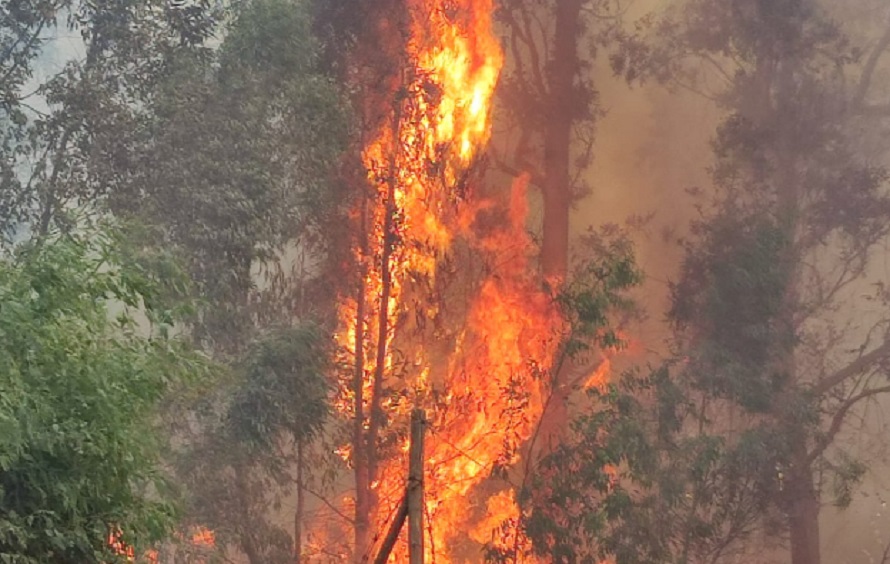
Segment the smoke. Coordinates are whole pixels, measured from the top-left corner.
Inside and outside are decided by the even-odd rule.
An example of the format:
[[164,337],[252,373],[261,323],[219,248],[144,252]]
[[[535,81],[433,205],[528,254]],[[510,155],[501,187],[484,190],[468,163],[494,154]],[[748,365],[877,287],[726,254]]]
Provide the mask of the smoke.
[[[668,308],[668,281],[674,278],[682,258],[681,239],[686,236],[690,221],[696,217],[695,198],[689,191],[708,186],[708,166],[711,160],[710,141],[719,118],[719,110],[701,101],[698,96],[684,91],[669,91],[658,85],[630,87],[614,76],[606,61],[599,61],[596,70],[596,80],[605,114],[599,124],[593,165],[586,174],[592,190],[590,195],[578,203],[572,217],[573,230],[576,236],[591,228],[610,223],[640,223],[631,231],[638,260],[646,275],[646,281],[634,296],[646,315],[642,323],[633,328],[632,335],[649,351],[662,352],[667,333],[663,323],[663,314]],[[630,362],[639,362],[641,358],[631,358]]]
[[[663,354],[669,333],[663,318],[668,306],[668,284],[677,274],[683,252],[680,245],[697,213],[696,204],[706,202],[710,182],[709,168],[713,160],[711,142],[723,113],[714,102],[695,92],[650,83],[631,87],[615,76],[603,56],[594,65],[594,80],[605,114],[598,123],[594,162],[585,173],[593,192],[578,203],[572,215],[573,237],[584,233],[588,228],[610,223],[624,223],[630,218],[647,218],[642,226],[632,231],[638,260],[648,279],[635,296],[647,316],[629,331],[647,354],[639,354],[639,350],[618,359],[615,371]],[[890,460],[886,442],[890,401],[885,399],[861,410],[856,425],[838,441],[846,450],[870,463],[870,469],[849,508],[841,510],[827,504],[821,512],[823,562],[842,564],[885,562],[890,526],[890,482],[887,478]],[[879,0],[858,0],[854,2],[823,2],[824,7],[842,26],[845,31],[866,54],[886,34],[890,13],[886,2]],[[866,118],[850,136],[859,153],[875,165],[890,165],[885,146],[889,127]],[[863,282],[850,289],[850,303],[860,304],[826,322],[847,323],[851,318],[866,319],[877,315],[860,301],[870,285],[890,278],[890,249],[886,249]],[[877,100],[890,100],[890,64],[884,63],[875,71],[873,92]],[[625,16],[631,21],[646,14],[657,14],[678,2],[663,3],[649,0],[635,3]],[[779,551],[771,556],[761,553],[759,562],[787,562],[787,555]],[[700,190],[704,198],[689,193]]]

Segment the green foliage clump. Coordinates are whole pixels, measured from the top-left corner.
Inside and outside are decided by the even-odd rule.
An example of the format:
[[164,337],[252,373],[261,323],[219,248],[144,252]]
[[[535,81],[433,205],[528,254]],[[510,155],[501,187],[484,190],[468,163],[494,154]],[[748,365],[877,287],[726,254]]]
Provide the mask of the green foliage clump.
[[590,392],[597,408],[575,420],[576,441],[563,445],[545,460],[526,496],[536,501],[523,526],[539,555],[553,555],[558,562],[599,562],[608,556],[623,564],[644,564],[654,562],[683,564],[696,561],[710,561],[732,549],[722,542],[730,532],[744,538],[769,512],[769,500],[780,491],[776,462],[788,446],[767,428],[752,428],[731,441],[717,432],[705,432],[690,426],[700,412],[700,406],[681,391],[667,366],[642,377],[632,373],[604,389]]
[[300,481],[293,469],[310,463],[307,445],[317,437],[326,422],[329,409],[329,392],[326,374],[329,356],[327,336],[316,327],[308,324],[280,327],[264,332],[249,345],[243,359],[233,366],[228,381],[207,394],[195,418],[201,429],[176,460],[179,476],[189,491],[188,521],[214,530],[218,551],[237,546],[254,563],[291,562],[294,541],[289,532],[270,519],[269,508],[279,506],[281,501]]
[[262,449],[273,449],[275,441],[283,432],[297,442],[310,440],[321,430],[329,410],[328,400],[327,361],[329,357],[324,336],[315,326],[308,325],[284,328],[269,332],[251,345],[243,365],[243,379],[229,408],[229,422],[232,434],[241,442]]
[[782,388],[788,377],[780,363],[794,347],[793,329],[783,308],[790,288],[792,271],[790,263],[791,239],[787,229],[765,219],[752,222],[741,222],[722,216],[708,225],[702,241],[688,252],[679,283],[673,286],[673,304],[669,317],[677,328],[687,331],[697,351],[693,360],[698,386],[717,396],[731,398],[750,410],[763,412],[769,409],[771,396]]
[[633,312],[634,305],[627,292],[643,282],[643,273],[637,265],[631,242],[626,233],[617,232],[612,225],[599,232],[591,231],[583,240],[584,252],[566,284],[561,287],[555,299],[570,327],[570,332],[563,345],[565,355],[569,358],[576,358],[594,350],[606,348],[618,348],[624,344],[612,326],[610,316]]
[[204,363],[181,345],[157,320],[175,318],[176,312],[163,309],[156,298],[162,281],[131,263],[120,260],[114,238],[102,233],[63,237],[53,236],[21,248],[0,262],[0,550],[0,561],[32,564],[110,562],[115,558],[107,544],[111,530],[122,530],[124,542],[140,548],[162,539],[171,529],[174,505],[159,465],[164,446],[163,435],[156,431],[156,414],[166,394],[202,372]]

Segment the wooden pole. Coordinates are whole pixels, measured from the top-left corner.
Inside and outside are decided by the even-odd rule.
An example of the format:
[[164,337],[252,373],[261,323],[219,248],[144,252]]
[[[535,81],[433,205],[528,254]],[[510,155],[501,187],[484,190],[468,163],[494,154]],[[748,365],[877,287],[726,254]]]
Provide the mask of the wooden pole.
[[423,446],[425,419],[425,412],[421,409],[416,409],[412,412],[409,451],[409,466],[408,481],[405,494],[399,506],[373,564],[386,564],[393,549],[406,519],[408,519],[409,564],[423,564],[424,559],[423,526]]
[[393,549],[398,539],[399,535],[408,513],[408,502],[406,493],[402,500],[381,547],[373,564],[386,564]]
[[423,527],[424,499],[423,485],[424,467],[423,461],[424,455],[423,443],[424,439],[425,413],[422,409],[416,409],[412,412],[411,423],[411,439],[409,455],[409,473],[407,491],[409,556],[409,564],[424,564],[424,542]]

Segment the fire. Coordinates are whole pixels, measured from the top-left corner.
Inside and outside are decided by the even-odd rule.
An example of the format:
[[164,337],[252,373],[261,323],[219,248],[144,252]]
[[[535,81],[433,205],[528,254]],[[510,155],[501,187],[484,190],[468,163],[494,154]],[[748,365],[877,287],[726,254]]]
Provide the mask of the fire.
[[[122,531],[114,527],[109,533],[107,541],[108,545],[116,555],[125,557],[127,562],[136,562],[137,560],[134,548],[123,541],[122,536]],[[195,527],[192,531],[190,542],[191,546],[200,549],[209,549],[215,547],[215,534],[212,530],[202,527]],[[138,561],[148,564],[159,564],[159,554],[157,550],[149,549],[142,556]],[[176,537],[183,538],[178,533]]]
[[587,379],[584,385],[584,389],[589,390],[595,388],[603,390],[608,383],[611,376],[611,372],[612,368],[611,363],[611,358],[608,356],[601,361],[601,362],[593,372]]
[[[449,561],[452,547],[461,535],[473,530],[470,538],[483,539],[485,527],[519,517],[511,492],[488,498],[475,490],[497,468],[509,468],[518,462],[520,449],[533,434],[543,408],[543,379],[553,362],[563,322],[529,264],[536,250],[526,231],[526,178],[515,181],[508,205],[471,200],[466,180],[489,141],[491,101],[504,59],[492,31],[492,0],[406,0],[409,19],[401,79],[391,120],[386,120],[362,154],[371,190],[355,216],[364,228],[352,253],[365,272],[358,297],[343,298],[337,340],[346,350],[355,351],[362,375],[361,402],[363,431],[377,432],[368,411],[377,398],[391,423],[403,420],[414,403],[427,408],[431,427],[426,443],[427,549],[437,562]],[[459,243],[489,264],[490,273],[468,280],[457,314],[460,330],[444,335],[428,328],[447,315],[434,288]],[[405,442],[381,462],[374,489],[378,501],[376,529],[382,532],[405,484]],[[347,417],[355,417],[356,398],[351,379],[343,377],[337,407]],[[407,390],[408,402],[380,398],[384,378],[388,386]],[[482,212],[503,216],[479,235]],[[338,450],[345,459],[355,459],[354,448],[345,447]],[[472,497],[481,500],[477,508],[467,501]]]
[[202,527],[198,527],[193,531],[191,541],[192,545],[200,547],[215,547],[215,534],[212,530]]
[[135,552],[133,548],[124,542],[122,538],[123,534],[120,530],[115,528],[110,531],[108,536],[107,543],[116,556],[123,556],[130,562],[135,561]]

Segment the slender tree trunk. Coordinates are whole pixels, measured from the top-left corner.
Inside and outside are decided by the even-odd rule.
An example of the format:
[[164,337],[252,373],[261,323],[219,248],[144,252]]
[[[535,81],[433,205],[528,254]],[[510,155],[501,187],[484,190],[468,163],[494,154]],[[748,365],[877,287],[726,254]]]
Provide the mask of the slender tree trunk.
[[[250,564],[263,564],[260,552],[252,535],[249,524],[241,528],[240,535],[240,545]],[[249,520],[249,514],[247,500],[249,496],[247,478],[245,474],[245,470],[239,462],[233,466],[236,485],[238,489],[238,499],[240,500],[242,512],[245,518]]]
[[424,438],[425,412],[421,409],[416,409],[412,412],[410,434],[409,472],[406,496],[408,507],[408,521],[409,563],[414,564],[424,564],[424,533],[423,529],[424,505]]
[[[369,408],[370,418],[367,445],[368,477],[372,484],[378,477],[379,462],[376,450],[378,439],[386,418],[382,406],[388,349],[387,343],[390,329],[389,317],[390,311],[389,304],[393,285],[392,256],[397,242],[394,230],[395,215],[397,210],[396,203],[397,167],[399,166],[401,107],[402,101],[397,98],[393,115],[392,130],[395,141],[392,147],[388,165],[388,174],[384,218],[381,264],[381,289],[378,310],[378,332],[376,344],[376,359],[372,387],[372,396]],[[379,499],[375,490],[369,489],[370,497],[371,515],[376,512]]]
[[[356,487],[355,510],[355,562],[368,562],[371,557],[372,528],[377,507],[376,493],[372,487],[377,478],[377,442],[384,415],[381,407],[386,356],[386,337],[389,332],[388,305],[392,282],[390,268],[393,241],[394,189],[397,145],[390,156],[390,183],[387,201],[380,203],[376,186],[368,186],[367,176],[360,180],[363,192],[360,228],[361,261],[356,323],[355,368],[353,386],[356,413],[353,430],[353,458]],[[379,133],[378,127],[390,117],[385,110],[400,86],[398,79],[402,66],[404,5],[401,0],[362,0],[369,24],[360,38],[360,47],[355,54],[361,76],[374,77],[377,83],[360,83],[356,105],[363,120],[361,149],[367,148],[367,140]],[[371,239],[376,215],[374,211],[378,205],[386,205],[382,255],[375,267],[381,268],[382,285],[380,297],[368,295],[368,266],[376,260],[371,248]],[[379,303],[377,343],[367,328],[368,317],[375,314],[373,303]],[[374,356],[378,362],[372,374],[366,374],[366,364]],[[364,386],[367,376],[372,378],[370,397],[365,394]],[[395,120],[396,125],[400,118],[397,101]]]
[[[566,279],[569,257],[569,215],[571,203],[571,159],[572,127],[576,117],[574,110],[576,86],[575,82],[578,71],[577,41],[580,33],[580,14],[583,0],[559,0],[555,5],[556,14],[553,59],[549,65],[549,87],[550,97],[544,134],[543,219],[543,235],[541,261],[542,271],[545,281],[553,287],[557,287]],[[543,451],[547,452],[561,442],[568,427],[568,403],[570,392],[566,385],[566,381],[569,363],[563,363],[562,367],[552,374],[551,398],[542,420],[540,433]]]
[[[354,356],[354,369],[352,386],[354,398],[353,443],[353,457],[355,488],[354,551],[354,562],[359,563],[367,556],[370,548],[370,515],[371,511],[370,494],[370,483],[367,454],[368,446],[365,441],[364,420],[364,395],[363,391],[365,362],[364,354],[366,305],[365,301],[366,285],[366,270],[362,261],[360,268],[357,301]],[[362,257],[368,257],[368,220],[368,199],[366,191],[362,198],[362,204],[360,226],[360,245]]]
[[821,564],[819,519],[820,505],[813,479],[812,469],[807,462],[807,454],[805,448],[801,448],[794,456],[795,467],[789,473],[788,523],[790,536],[791,564]]
[[41,195],[41,210],[40,217],[37,229],[37,233],[40,239],[44,239],[48,234],[53,219],[56,219],[59,211],[58,192],[59,175],[73,130],[73,126],[66,126],[54,154],[52,161],[52,172],[47,184],[46,193]]
[[297,493],[296,508],[294,518],[294,560],[295,564],[300,564],[302,556],[302,524],[304,517],[305,510],[304,471],[304,444],[302,439],[297,441]]

